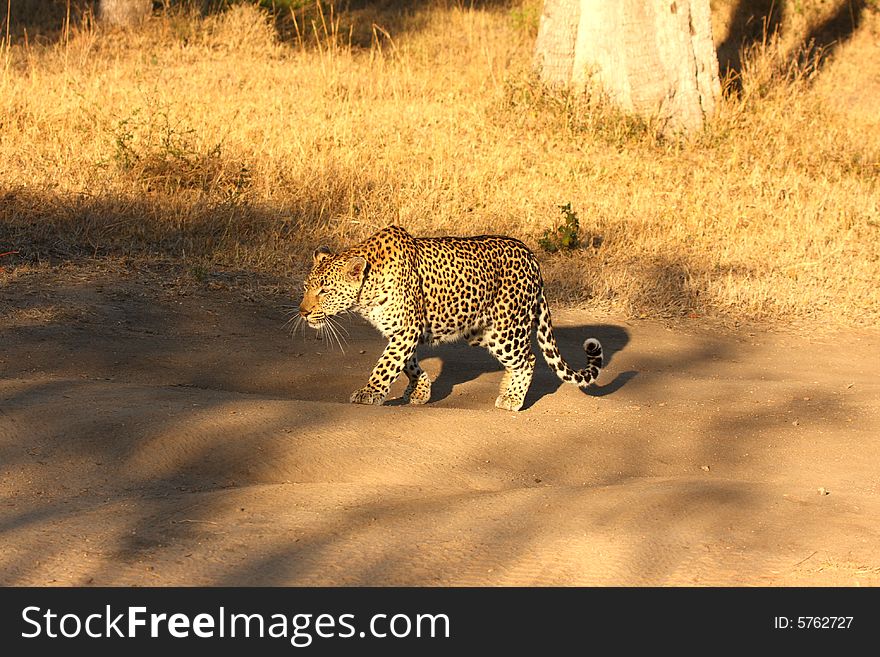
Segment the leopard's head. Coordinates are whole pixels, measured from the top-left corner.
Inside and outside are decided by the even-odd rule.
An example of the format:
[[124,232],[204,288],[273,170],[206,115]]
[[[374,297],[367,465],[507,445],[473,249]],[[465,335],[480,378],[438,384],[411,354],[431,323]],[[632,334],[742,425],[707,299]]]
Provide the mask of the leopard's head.
[[351,308],[357,301],[367,268],[367,261],[364,257],[341,254],[333,254],[329,248],[322,246],[315,250],[313,257],[313,266],[304,284],[303,298],[299,308],[299,314],[312,328],[322,328],[327,318]]

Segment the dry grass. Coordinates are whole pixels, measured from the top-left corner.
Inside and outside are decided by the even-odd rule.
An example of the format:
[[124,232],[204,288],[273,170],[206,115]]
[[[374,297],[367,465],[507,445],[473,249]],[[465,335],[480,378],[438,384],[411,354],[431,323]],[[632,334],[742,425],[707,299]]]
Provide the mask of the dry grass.
[[[244,5],[205,15],[179,8],[154,17],[139,33],[104,32],[76,14],[68,30],[60,24],[43,39],[21,33],[0,54],[0,251],[20,250],[1,264],[115,255],[173,258],[211,268],[233,268],[297,278],[316,243],[348,244],[393,221],[418,234],[508,233],[536,247],[542,232],[560,221],[558,206],[569,202],[577,210],[586,247],[568,255],[541,256],[552,297],[630,315],[697,313],[754,320],[822,319],[848,324],[875,323],[880,316],[880,130],[874,113],[880,97],[876,64],[880,17],[872,5],[862,11],[857,31],[825,58],[802,43],[836,4],[805,0],[788,12],[777,37],[758,41],[744,56],[742,73],[704,134],[687,142],[662,141],[647,124],[618,115],[599,99],[578,100],[543,91],[528,73],[539,0],[517,3],[426,2],[404,12],[383,9],[389,2],[339,16],[306,8],[296,22]],[[725,39],[732,3],[714,2],[716,39]]]

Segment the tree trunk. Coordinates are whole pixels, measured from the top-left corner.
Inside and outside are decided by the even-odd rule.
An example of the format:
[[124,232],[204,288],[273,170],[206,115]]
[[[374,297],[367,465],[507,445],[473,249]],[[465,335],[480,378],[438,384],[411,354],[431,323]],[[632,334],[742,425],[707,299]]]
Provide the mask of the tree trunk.
[[152,0],[100,0],[98,15],[102,23],[123,27],[136,26],[152,13]]
[[569,86],[581,91],[594,79],[623,110],[660,120],[668,132],[688,132],[700,129],[706,119],[714,113],[720,92],[717,58],[712,38],[709,0],[545,0],[535,51],[535,64],[544,82]]

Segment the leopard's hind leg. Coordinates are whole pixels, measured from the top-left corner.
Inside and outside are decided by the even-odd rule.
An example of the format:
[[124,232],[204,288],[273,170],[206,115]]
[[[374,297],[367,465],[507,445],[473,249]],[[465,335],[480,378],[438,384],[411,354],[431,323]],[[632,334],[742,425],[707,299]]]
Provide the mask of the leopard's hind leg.
[[505,367],[505,373],[500,388],[500,393],[495,403],[496,407],[506,410],[517,411],[523,406],[527,392],[532,380],[535,364],[535,356],[531,350],[529,331],[527,328],[516,328],[503,331],[495,330],[489,331],[485,337],[484,344],[490,352]]

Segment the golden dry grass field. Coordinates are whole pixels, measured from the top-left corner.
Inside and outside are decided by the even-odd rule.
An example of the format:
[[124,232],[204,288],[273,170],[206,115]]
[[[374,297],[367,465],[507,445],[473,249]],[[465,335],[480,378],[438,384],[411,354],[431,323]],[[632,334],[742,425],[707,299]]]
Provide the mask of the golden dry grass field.
[[541,1],[324,3],[275,3],[275,12],[246,3],[200,11],[203,3],[167,3],[141,29],[130,32],[103,29],[92,20],[87,3],[11,1],[0,66],[0,250],[7,277],[29,268],[100,259],[173,260],[197,278],[205,271],[234,270],[288,282],[300,276],[316,243],[349,244],[394,221],[421,235],[505,233],[522,238],[539,252],[538,238],[561,222],[560,205],[569,204],[579,217],[583,247],[571,253],[540,256],[552,298],[627,316],[698,314],[729,320],[819,320],[839,325],[874,324],[880,315],[880,120],[880,13],[876,2],[824,1],[745,3],[713,1],[714,32],[726,78],[725,100],[704,133],[688,140],[661,139],[651,125],[619,115],[599,98],[578,99],[540,89],[529,69]]

